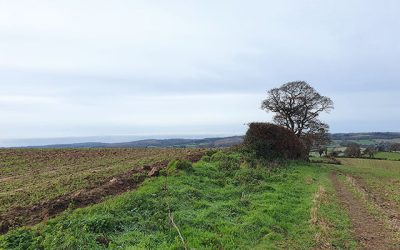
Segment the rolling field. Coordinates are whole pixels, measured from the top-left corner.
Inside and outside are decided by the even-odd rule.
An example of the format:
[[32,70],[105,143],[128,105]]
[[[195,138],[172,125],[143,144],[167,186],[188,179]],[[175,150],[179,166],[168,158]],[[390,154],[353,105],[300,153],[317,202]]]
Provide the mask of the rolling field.
[[268,170],[267,165],[259,164],[257,168],[249,168],[239,154],[221,155],[210,157],[206,156],[189,171],[179,171],[171,167],[166,170],[163,176],[146,180],[138,190],[126,193],[93,206],[75,210],[69,210],[60,216],[31,227],[14,230],[0,238],[0,246],[6,249],[25,249],[29,246],[33,249],[106,249],[218,249],[303,249],[333,247],[352,249],[357,245],[350,235],[350,219],[340,206],[340,202],[330,181],[331,168],[307,163],[291,163],[284,168]]
[[384,159],[391,160],[400,161],[400,152],[379,152],[374,156],[379,159]]
[[[107,182],[112,178],[147,165],[165,164],[174,159],[189,159],[203,154],[206,150],[192,149],[82,149],[77,150],[73,149],[0,149],[0,218],[7,217],[13,221],[8,223],[24,224],[15,220],[25,221],[23,209],[41,207],[48,201],[82,190],[95,188]],[[0,229],[4,224],[5,218],[0,223]],[[21,213],[14,214],[11,212],[21,210]]]
[[[42,159],[47,153],[64,155],[68,160],[71,152],[84,155],[70,175],[75,176],[75,172],[91,173],[90,166],[94,161],[89,159],[100,153],[115,158],[114,166],[127,166],[119,170],[124,173],[131,169],[145,169],[151,172],[153,168],[139,167],[154,164],[159,167],[160,177],[146,178],[148,172],[128,172],[130,179],[144,178],[134,190],[128,188],[114,197],[108,196],[97,204],[80,208],[71,206],[56,217],[44,219],[32,226],[15,228],[0,237],[0,249],[361,249],[395,249],[400,243],[399,211],[400,205],[400,161],[340,158],[342,165],[319,163],[295,162],[281,163],[277,169],[276,163],[258,161],[236,152],[219,152],[212,154],[197,150],[167,150],[163,149],[121,150],[83,150],[73,151],[67,150],[33,151],[20,151],[18,160],[26,153],[42,156],[33,159]],[[200,154],[206,154],[201,160],[188,167],[182,168],[175,164],[156,165],[162,160],[168,160],[176,158],[198,160]],[[98,176],[92,183],[115,176],[118,172],[107,173]],[[17,161],[15,156],[8,159],[23,166],[32,161]],[[38,177],[45,183],[50,179],[44,173]],[[52,174],[52,168],[44,168],[50,163],[37,164]],[[96,170],[105,164],[99,161]],[[60,169],[69,169],[65,165],[60,164]],[[80,166],[88,166],[82,172]],[[45,160],[35,160],[39,163]]]
[[398,249],[400,245],[400,162],[398,161],[345,158],[339,160],[344,164],[338,167],[333,171],[338,172],[337,178],[335,172],[334,181],[338,195],[341,199],[352,221],[354,236],[360,244],[361,248],[366,249]]
[[341,170],[346,178],[342,178],[342,181],[349,186],[356,195],[361,198],[368,210],[383,223],[391,238],[400,245],[400,161],[380,160],[352,159],[341,159],[344,166]]
[[344,166],[340,170],[356,179],[368,193],[377,199],[379,199],[381,203],[395,207],[400,211],[400,162],[396,161],[382,160],[356,159],[340,159]]

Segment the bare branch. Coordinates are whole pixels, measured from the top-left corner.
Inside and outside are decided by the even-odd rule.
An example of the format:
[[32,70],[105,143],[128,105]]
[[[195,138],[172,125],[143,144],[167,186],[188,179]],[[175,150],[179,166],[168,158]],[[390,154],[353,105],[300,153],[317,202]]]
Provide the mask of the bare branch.
[[268,112],[275,112],[274,121],[275,123],[286,127],[295,133],[299,137],[315,132],[313,128],[320,124],[324,128],[325,128],[324,124],[317,119],[319,115],[323,112],[329,113],[334,107],[333,101],[329,98],[321,95],[312,87],[307,83],[303,81],[299,81],[295,82],[290,82],[283,85],[279,88],[275,88],[268,91],[268,97],[262,103],[262,108]]

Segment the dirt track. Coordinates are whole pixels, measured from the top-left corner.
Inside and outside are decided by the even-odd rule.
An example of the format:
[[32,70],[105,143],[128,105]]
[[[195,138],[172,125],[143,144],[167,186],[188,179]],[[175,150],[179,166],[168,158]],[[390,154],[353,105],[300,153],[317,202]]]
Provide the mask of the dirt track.
[[365,206],[360,200],[356,198],[350,190],[338,180],[336,173],[331,173],[331,180],[336,190],[338,196],[349,215],[353,226],[353,234],[362,249],[369,249],[373,250],[386,249],[400,249],[400,246],[396,246],[391,239],[392,236],[391,231],[386,228],[383,222],[379,220],[376,216],[371,215]]

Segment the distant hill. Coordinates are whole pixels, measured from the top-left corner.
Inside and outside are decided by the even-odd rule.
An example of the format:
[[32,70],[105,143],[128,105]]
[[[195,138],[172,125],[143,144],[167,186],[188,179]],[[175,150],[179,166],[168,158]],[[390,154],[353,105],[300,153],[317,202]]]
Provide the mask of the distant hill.
[[340,133],[332,134],[331,137],[332,140],[388,140],[400,138],[400,133],[392,132],[372,132],[370,133]]
[[160,147],[198,147],[203,148],[224,147],[228,147],[240,144],[243,140],[243,136],[231,136],[233,137],[216,138],[194,139],[153,139],[134,141],[130,142],[116,143],[108,143],[90,142],[82,143],[64,144],[60,144],[40,146],[32,146],[27,148],[137,148]]
[[[240,144],[243,142],[243,136],[233,136],[229,137],[221,137],[198,139],[147,139],[128,142],[114,143],[91,142],[77,143],[55,144],[40,146],[29,146],[25,148],[132,148],[167,147],[175,147],[192,148],[196,147],[201,148],[228,147]],[[363,146],[378,144],[382,142],[393,143],[400,143],[400,133],[394,132],[372,132],[370,133],[341,133],[331,134],[332,146],[337,146],[346,144],[348,142],[356,142]]]
[[394,143],[400,143],[400,133],[388,132],[373,132],[371,133],[348,133],[332,134],[331,136],[332,142],[332,146],[337,147],[342,147],[348,145],[349,142],[357,143],[363,147],[366,147],[376,145],[380,145],[384,144],[387,147]]

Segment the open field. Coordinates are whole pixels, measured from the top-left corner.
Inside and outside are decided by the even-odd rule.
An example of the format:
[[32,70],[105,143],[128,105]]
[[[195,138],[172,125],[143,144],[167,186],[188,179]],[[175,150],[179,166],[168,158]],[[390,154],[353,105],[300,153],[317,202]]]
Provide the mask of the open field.
[[[60,216],[33,227],[11,231],[2,238],[3,247],[9,249],[22,249],[28,246],[49,249],[56,248],[75,249],[83,246],[92,249],[116,248],[153,249],[174,249],[181,248],[214,249],[218,248],[231,249],[245,248],[262,249],[299,249],[320,248],[333,246],[350,249],[357,245],[350,235],[350,219],[342,209],[330,179],[330,167],[293,163],[281,169],[269,170],[264,166],[254,169],[245,166],[228,172],[220,169],[221,160],[206,159],[195,164],[192,171],[168,171],[169,175],[147,180],[137,191],[127,193],[94,206],[67,212]],[[234,154],[228,157],[234,162],[241,156]]]
[[381,159],[394,160],[400,161],[400,152],[377,152],[379,153],[375,154],[375,158]]
[[348,158],[339,160],[343,163],[343,167],[340,170],[356,179],[368,193],[372,195],[382,203],[393,206],[400,210],[400,162],[396,161],[375,160],[363,159],[353,159]]
[[[0,217],[11,211],[21,210],[21,214],[25,213],[24,208],[44,206],[46,201],[50,201],[84,189],[91,189],[106,183],[112,178],[123,174],[134,169],[138,169],[146,165],[166,164],[173,159],[189,159],[203,153],[205,150],[193,149],[83,149],[78,150],[74,149],[1,149],[0,154]],[[24,215],[10,213],[8,217],[23,217],[17,219],[24,221]],[[106,189],[112,189],[109,184]],[[14,224],[16,218],[11,218]],[[115,193],[108,190],[109,194]],[[5,223],[0,221],[0,226]]]
[[343,201],[343,205],[347,210],[352,220],[354,236],[360,244],[363,249],[397,249],[400,244],[400,162],[396,161],[363,159],[348,159],[344,158],[339,160],[344,164],[334,170],[338,172],[336,184],[339,195]]
[[[129,173],[131,178],[143,177],[141,185],[116,197],[104,197],[101,203],[81,208],[71,207],[56,217],[47,219],[33,226],[14,229],[0,237],[0,249],[191,249],[359,249],[396,249],[400,242],[399,234],[400,188],[400,161],[395,161],[341,158],[342,165],[318,163],[294,162],[281,163],[280,167],[270,162],[256,162],[256,167],[250,167],[252,160],[239,153],[226,153],[218,152],[211,157],[205,156],[189,170],[179,170],[173,165],[158,165],[161,175],[155,178],[144,178],[139,162],[133,165],[140,171]],[[78,151],[89,158],[101,152],[123,158],[128,166],[122,172],[132,169],[133,154],[141,152],[144,159],[141,165],[156,163],[161,159],[191,158],[205,151],[181,150],[156,150],[130,151]],[[50,151],[63,155],[70,151]],[[40,178],[46,180],[44,173]]]

